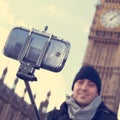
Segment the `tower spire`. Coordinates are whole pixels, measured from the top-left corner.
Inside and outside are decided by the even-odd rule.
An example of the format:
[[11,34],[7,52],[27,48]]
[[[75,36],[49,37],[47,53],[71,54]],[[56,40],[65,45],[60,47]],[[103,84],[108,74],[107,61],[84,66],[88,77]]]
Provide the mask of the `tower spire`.
[[13,89],[14,90],[15,90],[19,79],[17,77],[14,82]]
[[48,91],[45,101],[42,101],[40,104],[39,110],[41,119],[44,120],[46,118],[47,108],[49,104],[49,99],[51,95],[51,91]]
[[6,67],[3,71],[1,78],[0,77],[1,82],[4,82],[4,80],[8,71],[8,67]]
[[27,88],[25,88],[23,94],[22,99],[24,99],[27,91]]

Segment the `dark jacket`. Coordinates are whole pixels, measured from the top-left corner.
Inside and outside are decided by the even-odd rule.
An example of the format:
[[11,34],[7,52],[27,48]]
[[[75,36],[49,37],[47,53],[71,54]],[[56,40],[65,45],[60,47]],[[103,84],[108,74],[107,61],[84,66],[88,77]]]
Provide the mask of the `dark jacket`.
[[[102,102],[98,108],[96,113],[92,119],[93,120],[118,120],[117,117],[117,115],[111,111],[105,106],[103,102]],[[71,120],[69,117],[68,113],[67,110],[68,112],[68,107],[66,103],[67,102],[65,102],[61,105],[60,110],[54,110],[48,113],[48,115],[47,120]]]

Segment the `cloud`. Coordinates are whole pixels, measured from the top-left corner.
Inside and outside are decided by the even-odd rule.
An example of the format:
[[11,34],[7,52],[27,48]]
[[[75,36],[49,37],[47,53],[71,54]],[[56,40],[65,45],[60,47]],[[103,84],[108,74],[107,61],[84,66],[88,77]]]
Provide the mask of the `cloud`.
[[1,7],[0,14],[1,17],[0,22],[2,22],[4,25],[4,22],[8,22],[6,23],[11,24],[13,23],[15,18],[14,17],[10,12],[8,5],[4,0],[0,0],[0,9]]
[[1,7],[0,14],[0,25],[1,23],[0,28],[0,38],[1,42],[0,47],[0,52],[2,49],[2,47],[5,42],[5,40],[7,37],[9,30],[7,26],[8,24],[12,24],[14,20],[14,18],[12,14],[10,12],[8,8],[8,7],[7,3],[3,0],[0,0],[0,9]]
[[54,15],[58,15],[60,13],[54,5],[49,5],[48,8],[48,12]]

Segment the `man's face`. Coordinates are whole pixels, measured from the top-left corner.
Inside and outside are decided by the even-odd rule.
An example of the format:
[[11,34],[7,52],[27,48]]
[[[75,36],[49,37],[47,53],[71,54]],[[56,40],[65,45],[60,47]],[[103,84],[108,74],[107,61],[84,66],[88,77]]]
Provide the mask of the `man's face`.
[[79,80],[74,84],[73,93],[73,97],[79,105],[80,107],[84,107],[90,104],[97,95],[98,97],[98,93],[96,84],[88,79],[82,79],[84,80]]

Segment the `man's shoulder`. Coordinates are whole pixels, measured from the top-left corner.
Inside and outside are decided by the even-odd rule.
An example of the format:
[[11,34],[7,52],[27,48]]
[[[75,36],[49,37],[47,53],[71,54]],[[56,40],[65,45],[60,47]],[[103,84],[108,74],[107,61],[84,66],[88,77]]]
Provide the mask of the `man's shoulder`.
[[60,109],[55,109],[49,112],[47,115],[48,120],[55,120],[61,117],[62,118],[64,119],[62,120],[68,120],[67,106],[68,105],[64,102],[60,107]]
[[105,110],[102,112],[107,115],[116,117],[118,115],[116,114],[112,111],[109,109]]
[[103,110],[101,113],[101,117],[105,118],[105,120],[117,120],[117,114],[116,114],[110,110],[109,109],[107,110]]
[[111,110],[102,102],[99,107],[97,111],[98,114],[96,115],[102,116],[100,117],[105,118],[105,120],[117,120],[117,114],[115,113]]
[[63,102],[60,107],[60,109],[56,109],[56,108],[50,111],[49,113],[62,113],[67,112],[67,107],[68,107],[66,103],[67,102]]

